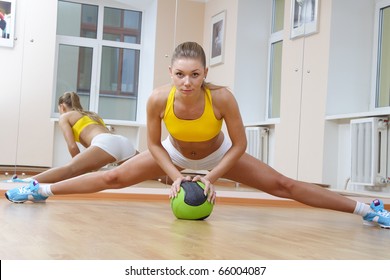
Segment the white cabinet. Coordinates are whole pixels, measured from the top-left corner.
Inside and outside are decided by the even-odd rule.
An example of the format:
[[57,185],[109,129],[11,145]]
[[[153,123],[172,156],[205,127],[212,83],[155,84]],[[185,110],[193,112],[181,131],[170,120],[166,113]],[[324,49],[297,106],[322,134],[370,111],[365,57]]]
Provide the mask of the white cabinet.
[[[290,177],[300,180],[318,183],[326,183],[323,179],[323,150],[324,145],[327,78],[328,70],[331,5],[331,1],[320,1],[318,22],[319,32],[306,37],[290,40],[290,24],[287,25],[283,48],[282,92],[281,103],[280,124],[275,125],[275,168]],[[286,1],[285,26],[290,13],[290,1]]]
[[0,73],[2,84],[0,95],[1,123],[6,124],[2,128],[0,151],[0,165],[41,166],[51,166],[52,160],[53,136],[53,124],[50,120],[50,114],[52,106],[52,97],[55,49],[56,27],[56,17],[57,1],[46,1],[41,5],[33,1],[18,1],[16,13],[16,30],[15,35],[16,39],[14,48],[0,49],[0,55],[1,65],[9,65],[1,68]]

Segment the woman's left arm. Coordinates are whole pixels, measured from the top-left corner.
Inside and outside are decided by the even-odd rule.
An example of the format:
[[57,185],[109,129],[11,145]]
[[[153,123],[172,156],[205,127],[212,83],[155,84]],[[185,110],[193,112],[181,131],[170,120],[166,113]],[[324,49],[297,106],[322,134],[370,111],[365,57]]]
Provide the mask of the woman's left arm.
[[210,181],[212,184],[230,170],[239,159],[245,152],[247,143],[244,126],[237,102],[232,93],[227,88],[222,88],[213,94],[213,105],[216,115],[220,116],[224,119],[232,145],[231,147],[217,166],[210,171],[204,178]]
[[79,147],[77,145],[74,139],[74,135],[68,118],[68,113],[67,113],[63,115],[62,114],[59,120],[59,125],[62,131],[65,140],[67,144],[68,150],[72,157],[74,157],[78,154],[80,153]]

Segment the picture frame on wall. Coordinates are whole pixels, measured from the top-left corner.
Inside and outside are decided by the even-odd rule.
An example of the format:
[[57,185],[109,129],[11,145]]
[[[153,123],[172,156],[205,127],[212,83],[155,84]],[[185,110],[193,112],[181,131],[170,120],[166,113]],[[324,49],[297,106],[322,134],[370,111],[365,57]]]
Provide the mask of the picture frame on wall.
[[16,9],[15,7],[16,3],[14,2],[17,0],[0,0],[0,47],[13,47],[14,45],[15,23],[15,13]]
[[224,58],[225,44],[224,45],[225,37],[226,16],[226,12],[225,10],[213,16],[211,20],[211,46],[210,51],[211,49],[210,60],[210,66],[212,66],[220,64],[224,62]]
[[318,32],[318,18],[319,0],[292,0],[291,15],[291,39],[297,38],[310,35]]

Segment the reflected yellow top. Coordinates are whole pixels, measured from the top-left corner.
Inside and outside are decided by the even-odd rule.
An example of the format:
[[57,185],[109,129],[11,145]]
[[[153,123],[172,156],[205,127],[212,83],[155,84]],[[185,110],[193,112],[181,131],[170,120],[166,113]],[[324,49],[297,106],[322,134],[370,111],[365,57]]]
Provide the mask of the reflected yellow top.
[[79,119],[72,127],[73,135],[74,133],[74,138],[76,142],[80,142],[80,138],[79,140],[80,135],[83,130],[83,129],[92,124],[101,124],[105,126],[104,122],[102,120],[101,123],[97,122],[86,115],[85,115]]

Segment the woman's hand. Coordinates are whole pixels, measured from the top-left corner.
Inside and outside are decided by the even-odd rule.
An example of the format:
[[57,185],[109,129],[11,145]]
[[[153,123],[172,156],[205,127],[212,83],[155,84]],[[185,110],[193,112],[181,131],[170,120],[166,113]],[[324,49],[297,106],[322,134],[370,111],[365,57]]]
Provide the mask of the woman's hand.
[[172,198],[177,197],[178,192],[179,192],[181,187],[181,183],[184,181],[192,181],[196,182],[197,181],[201,181],[205,186],[204,191],[204,195],[207,196],[207,200],[212,203],[215,204],[216,196],[216,192],[214,186],[206,177],[202,177],[201,175],[196,175],[193,179],[188,175],[189,176],[177,178],[173,183],[170,190],[169,198]]
[[215,204],[216,196],[216,192],[214,186],[207,178],[200,175],[196,175],[192,180],[193,181],[201,181],[205,186],[204,191],[204,195],[207,196],[207,200],[212,203]]
[[191,177],[189,176],[185,176],[187,177],[180,177],[178,178],[172,183],[170,191],[169,198],[173,198],[178,196],[177,195],[180,190],[181,186],[181,182],[184,181],[191,181]]

